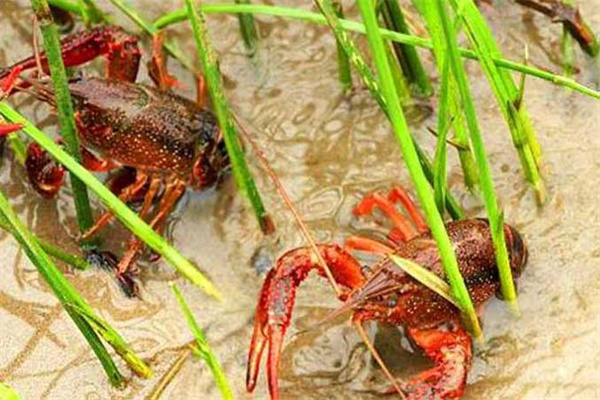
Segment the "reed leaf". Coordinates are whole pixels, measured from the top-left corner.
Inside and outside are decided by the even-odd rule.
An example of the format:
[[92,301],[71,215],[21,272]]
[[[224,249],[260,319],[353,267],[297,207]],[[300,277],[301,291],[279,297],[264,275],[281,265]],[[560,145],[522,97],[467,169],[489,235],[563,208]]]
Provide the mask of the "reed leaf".
[[451,288],[448,283],[429,270],[418,264],[410,260],[398,256],[394,254],[388,254],[388,258],[394,262],[398,266],[409,275],[416,280],[445,299],[456,307],[461,311],[461,306],[454,298],[452,294]]
[[203,13],[196,8],[191,0],[185,0],[193,30],[198,54],[211,97],[216,115],[222,132],[227,150],[232,166],[234,176],[239,189],[245,193],[250,201],[263,233],[270,233],[275,229],[267,213],[253,178],[248,168],[235,125],[232,118],[230,110],[224,95],[217,58],[211,44]]
[[445,9],[445,3],[439,2],[425,3],[435,8],[434,11],[441,22],[446,42],[447,55],[460,93],[475,157],[477,163],[483,197],[489,220],[504,299],[508,301],[514,311],[518,310],[517,297],[512,276],[503,230],[503,216],[496,198],[492,176],[477,118],[476,113],[463,64],[458,52],[457,38],[453,26]]
[[[386,100],[375,76],[354,43],[349,37],[346,31],[341,28],[340,21],[336,16],[332,7],[330,0],[315,0],[315,2],[327,20],[334,35],[337,41],[342,47],[348,56],[351,63],[359,74],[365,85],[371,94],[388,118],[390,117]],[[420,163],[425,172],[429,183],[433,184],[434,175],[431,164],[427,159],[423,150],[420,149],[418,143],[413,142],[416,147]],[[447,198],[448,198],[447,206],[449,213],[453,218],[458,219],[464,214],[449,192]],[[393,80],[397,91],[399,89],[397,80]],[[386,53],[389,53],[389,48],[384,46]],[[399,90],[400,93],[406,93]]]
[[541,149],[527,111],[522,103],[518,109],[514,106],[519,94],[511,75],[506,71],[499,68],[494,62],[494,57],[498,59],[501,55],[491,31],[476,5],[472,0],[457,1],[451,0],[450,3],[463,24],[468,37],[480,60],[481,64],[495,95],[501,110],[509,126],[514,146],[516,147],[526,178],[534,188],[539,204],[545,204],[546,190],[540,174],[539,167],[541,163]]
[[217,299],[221,299],[222,295],[214,285],[193,265],[187,260],[175,249],[166,242],[164,238],[157,233],[126,205],[121,201],[88,171],[71,157],[48,137],[6,103],[0,102],[0,113],[8,120],[14,123],[20,123],[24,125],[23,132],[36,142],[53,157],[87,185],[126,227],[149,246],[173,265],[177,271],[203,290],[209,295]]
[[[66,70],[62,58],[58,29],[54,23],[47,0],[31,0],[32,7],[39,22],[54,90],[61,135],[69,153],[79,164],[82,159],[75,123],[73,106],[67,79]],[[75,176],[71,174],[71,184],[79,229],[82,233],[88,230],[93,224],[93,218],[86,186]]]
[[[257,28],[252,14],[238,14],[238,19],[240,27],[240,32],[246,48],[250,56],[253,56],[257,52],[259,43],[259,38]],[[251,4],[250,0],[235,0],[235,4]]]
[[383,39],[378,29],[377,20],[373,6],[373,2],[369,0],[358,0],[359,9],[366,28],[367,37],[380,80],[383,93],[389,107],[389,114],[394,133],[398,139],[403,156],[414,185],[422,208],[433,236],[437,243],[442,263],[451,286],[453,295],[463,310],[467,326],[476,338],[481,336],[481,329],[465,283],[461,275],[451,241],[447,234],[443,220],[436,207],[435,200],[420,163],[417,153],[401,108],[398,96],[395,90]]
[[[339,80],[345,94],[348,94],[352,91],[353,87],[351,71],[350,62],[346,53],[342,45],[336,40],[336,44],[338,65],[338,72]],[[344,15],[343,8],[340,0],[333,0],[332,3],[335,13],[338,18],[343,19]]]
[[449,114],[448,105],[450,97],[449,89],[451,76],[448,60],[446,59],[442,68],[441,83],[441,89],[439,97],[438,119],[437,130],[438,134],[434,160],[434,177],[433,184],[435,201],[440,215],[444,215],[447,194],[446,190],[447,152],[447,133],[450,127],[452,118]]
[[[563,25],[563,28],[561,36],[561,43],[560,41],[561,48],[563,67],[563,74],[567,77],[572,77],[575,73],[576,70],[575,61],[574,40],[569,31],[567,27]],[[575,5],[573,0],[562,0],[562,3],[569,6],[574,7]]]
[[[454,134],[453,141],[458,144],[457,148],[463,174],[464,183],[467,188],[473,190],[479,180],[471,146],[470,144],[462,106],[455,79],[450,72],[449,77],[447,93],[449,98],[447,108],[452,120],[452,127]],[[450,67],[447,61],[445,40],[439,19],[436,13],[432,11],[432,3],[425,0],[414,0],[413,2],[424,19],[432,41],[436,64],[438,70],[441,76],[445,72],[445,68]],[[441,116],[441,108],[439,111]]]
[[[428,76],[423,66],[419,55],[414,47],[397,43],[394,46],[396,57],[402,68],[404,75],[413,89],[417,89],[417,93],[421,96],[428,97],[433,94],[433,89]],[[399,0],[386,0],[382,2],[382,12],[385,24],[390,30],[406,34],[410,34],[409,28],[406,22],[400,5]]]
[[230,385],[218,359],[209,345],[203,332],[198,325],[192,313],[179,288],[176,284],[172,283],[171,287],[185,317],[189,327],[193,334],[197,344],[193,348],[194,353],[206,362],[212,374],[224,400],[230,400],[234,399],[233,393]]

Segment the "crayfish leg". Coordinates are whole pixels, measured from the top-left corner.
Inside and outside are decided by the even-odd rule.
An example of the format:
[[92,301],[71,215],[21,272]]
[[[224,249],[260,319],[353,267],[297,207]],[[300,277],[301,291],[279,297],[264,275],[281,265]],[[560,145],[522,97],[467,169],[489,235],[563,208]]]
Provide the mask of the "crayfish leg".
[[438,398],[444,400],[460,398],[464,391],[472,357],[472,345],[471,340],[467,333],[457,325],[447,330],[437,329],[429,329],[423,330],[416,328],[409,328],[408,333],[417,345],[425,350],[426,355],[436,363],[434,367],[419,374],[410,381],[405,389],[408,393],[407,400],[415,400],[425,398]]
[[390,246],[377,240],[359,236],[349,236],[345,241],[344,247],[348,251],[358,250],[383,256],[393,252],[393,248]]
[[[267,368],[267,378],[270,395],[272,400],[278,399],[278,372],[280,364],[282,347],[285,333],[290,324],[296,295],[296,290],[312,270],[316,270],[322,277],[326,274],[319,265],[311,248],[305,247],[291,250],[279,258],[274,268],[268,273],[261,290],[258,301],[253,334],[250,346],[246,385],[249,392],[254,390],[259,372],[261,357],[268,345]],[[360,264],[347,252],[338,246],[334,245],[318,245],[321,255],[329,267],[336,282],[345,288],[352,289],[360,287],[365,280],[362,274]]]
[[163,91],[167,91],[172,87],[180,87],[181,85],[177,79],[168,73],[167,66],[167,60],[163,49],[164,35],[164,30],[153,36],[152,56],[151,60],[147,63],[148,71],[150,77],[158,88]]
[[[167,217],[173,209],[177,202],[185,192],[186,188],[186,184],[182,181],[176,180],[176,181],[168,183],[159,205],[158,210],[149,224],[157,233],[161,234]],[[144,245],[142,240],[134,236],[130,241],[129,245],[117,268],[117,275],[123,275],[130,271],[131,267],[140,255]],[[147,204],[151,204],[150,196],[155,197],[158,187],[148,191],[144,202],[146,204],[141,208],[145,209]]]
[[405,216],[395,207],[394,203],[381,193],[376,192],[368,195],[354,208],[353,213],[357,216],[364,216],[372,213],[377,206],[388,218],[392,223],[392,228],[388,237],[396,242],[409,240],[418,234],[409,219]]
[[[137,172],[135,181],[131,184],[123,189],[119,196],[118,196],[121,201],[126,203],[136,196],[144,187],[148,180],[148,176],[140,172]],[[83,233],[82,240],[85,240],[93,236],[111,221],[113,217],[112,211],[105,211],[95,222],[93,226]]]

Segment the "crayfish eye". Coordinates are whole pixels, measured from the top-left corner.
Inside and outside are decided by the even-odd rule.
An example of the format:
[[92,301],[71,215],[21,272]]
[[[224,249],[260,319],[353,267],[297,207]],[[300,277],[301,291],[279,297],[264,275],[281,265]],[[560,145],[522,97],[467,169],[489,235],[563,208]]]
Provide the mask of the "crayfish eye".
[[390,308],[394,308],[397,304],[398,298],[395,296],[390,298],[387,301],[387,306]]

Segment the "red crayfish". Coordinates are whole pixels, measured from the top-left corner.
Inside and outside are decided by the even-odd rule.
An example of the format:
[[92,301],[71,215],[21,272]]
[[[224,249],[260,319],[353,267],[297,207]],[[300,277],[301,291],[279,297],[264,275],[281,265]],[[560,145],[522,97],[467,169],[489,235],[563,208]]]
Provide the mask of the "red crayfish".
[[[125,202],[143,200],[138,215],[143,218],[149,218],[154,202],[161,199],[149,223],[158,233],[162,231],[167,217],[187,188],[204,189],[216,183],[228,167],[229,163],[223,140],[214,115],[194,102],[170,92],[169,88],[177,83],[166,71],[160,36],[155,37],[153,58],[149,65],[150,76],[158,87],[153,87],[135,83],[141,56],[137,39],[115,26],[105,26],[72,34],[61,41],[63,61],[67,67],[82,64],[102,55],[107,59],[107,78],[78,76],[70,80],[69,85],[75,110],[75,118],[82,147],[83,164],[92,171],[107,171],[122,167],[126,171],[114,180],[120,199]],[[40,79],[20,78],[22,72],[38,67],[38,73],[47,73],[48,66],[45,54],[41,53],[36,57],[30,57],[0,72],[0,81],[4,94],[17,90],[27,90],[52,105],[54,100],[52,87]],[[53,197],[61,186],[65,172],[62,166],[58,165],[35,143],[28,147],[26,167],[30,180],[38,192],[46,197]],[[128,281],[127,274],[143,248],[142,242],[134,237],[117,267],[117,274],[122,282]],[[107,210],[82,237],[87,238],[95,234],[113,218]],[[17,130],[20,125],[0,125],[0,135]]]
[[[390,260],[386,258],[369,272],[365,272],[358,261],[350,253],[353,249],[383,255],[392,253],[425,267],[441,278],[445,278],[436,244],[421,215],[405,191],[396,187],[387,197],[378,193],[368,196],[354,210],[355,215],[367,215],[377,206],[392,220],[393,228],[386,243],[362,237],[352,237],[347,240],[345,249],[335,245],[324,244],[317,246],[336,282],[345,289],[341,299],[345,301],[342,310],[352,310],[352,319],[356,322],[373,320],[403,326],[410,337],[436,365],[415,377],[402,388],[409,400],[438,399],[457,399],[463,394],[472,356],[471,339],[461,326],[459,310],[445,299],[409,276]],[[273,400],[278,399],[278,372],[285,333],[290,323],[297,288],[312,270],[325,277],[325,272],[319,264],[311,248],[303,247],[289,251],[279,258],[275,266],[267,275],[259,296],[247,370],[247,390],[254,391],[263,352],[267,347],[267,376],[269,392]],[[499,289],[499,281],[489,223],[484,219],[467,219],[447,223],[446,228],[454,246],[460,268],[475,306],[479,307]],[[527,249],[519,232],[510,225],[504,225],[504,231],[510,258],[511,269],[516,278],[520,275],[527,261]],[[403,204],[410,219],[396,209],[394,204],[397,200]]]

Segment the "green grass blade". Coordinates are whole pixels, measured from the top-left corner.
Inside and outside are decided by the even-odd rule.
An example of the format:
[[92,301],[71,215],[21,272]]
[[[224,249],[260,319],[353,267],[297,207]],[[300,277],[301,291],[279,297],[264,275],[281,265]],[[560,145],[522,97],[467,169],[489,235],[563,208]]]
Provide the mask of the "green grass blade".
[[489,220],[501,282],[503,295],[514,310],[518,310],[517,297],[511,271],[503,230],[502,214],[495,193],[493,180],[482,137],[479,127],[475,110],[468,84],[466,73],[458,52],[457,38],[451,22],[445,9],[445,4],[440,2],[432,2],[442,26],[446,40],[447,54],[461,96],[476,161],[478,166],[482,192]]
[[206,362],[209,367],[224,400],[230,400],[234,399],[233,393],[230,385],[222,368],[218,359],[210,347],[203,332],[198,325],[180,290],[176,284],[172,283],[171,286],[175,296],[182,310],[188,324],[196,340],[196,347],[194,352]]
[[[428,76],[423,66],[419,55],[414,47],[397,43],[394,46],[396,56],[408,81],[411,86],[416,87],[419,95],[427,97],[433,95],[433,89]],[[384,20],[386,25],[390,30],[406,34],[410,33],[398,0],[386,0],[382,2]]]
[[460,310],[461,306],[454,298],[452,294],[451,287],[442,279],[429,270],[420,265],[409,260],[398,256],[394,254],[389,254],[388,257],[398,266],[409,275],[416,280],[448,301]]
[[[563,25],[563,30],[561,36],[561,49],[563,65],[563,72],[564,76],[571,78],[575,73],[576,69],[575,62],[575,53],[573,44],[574,40],[570,34],[568,29]],[[574,0],[562,0],[562,3],[569,6],[574,6]]]
[[496,97],[501,110],[510,128],[513,143],[517,150],[526,178],[534,188],[539,203],[544,205],[546,197],[545,187],[538,168],[541,162],[541,149],[526,109],[523,105],[517,110],[514,105],[519,95],[518,88],[514,82],[512,76],[506,71],[499,68],[494,62],[494,58],[499,58],[501,54],[496,44],[492,33],[485,20],[472,0],[457,1],[451,0],[454,10],[463,23],[468,37],[480,60],[481,64]]
[[94,0],[78,0],[79,6],[82,11],[82,17],[86,26],[90,26],[94,24],[105,22],[110,23],[110,19],[103,13]]
[[[259,43],[259,38],[257,28],[252,14],[238,14],[238,18],[239,22],[241,35],[244,42],[246,48],[251,56],[257,52]],[[235,0],[235,4],[250,4],[250,0]]]
[[170,245],[134,212],[120,200],[88,171],[71,157],[42,132],[3,101],[0,105],[0,113],[8,120],[14,123],[20,123],[24,125],[23,131],[59,162],[87,185],[128,229],[140,238],[145,243],[168,261],[184,276],[203,290],[209,295],[220,300],[222,296],[216,287],[194,266]]
[[121,387],[124,383],[123,379],[112,359],[92,327],[70,312],[68,304],[75,303],[91,309],[55,266],[32,236],[13,210],[4,194],[0,190],[0,212],[1,218],[8,226],[10,231],[21,246],[40,274],[69,313],[101,363],[109,379],[114,386]]
[[[315,2],[327,20],[337,41],[342,47],[346,53],[352,65],[358,73],[366,87],[389,119],[390,117],[388,111],[387,102],[383,94],[379,84],[375,76],[354,43],[349,37],[347,33],[340,25],[340,21],[336,16],[329,0],[315,0]],[[425,170],[426,176],[430,184],[433,184],[434,175],[431,164],[427,159],[425,155],[416,142],[414,142],[421,165]],[[449,201],[447,204],[449,212],[454,218],[463,214],[461,209],[448,191],[447,192]],[[395,88],[398,89],[397,80],[394,80]],[[389,48],[386,46],[384,51],[388,52]]]
[[3,400],[20,400],[21,398],[16,391],[7,385],[1,382],[0,383],[0,399]]
[[[464,211],[461,207],[456,200],[446,188],[446,194],[445,198],[446,202],[445,206],[452,219],[457,220],[464,219],[465,217]],[[432,162],[427,154],[415,143],[415,148],[419,156],[419,159],[427,180],[431,183],[435,181],[435,177],[433,172],[434,168]]]
[[[81,162],[82,158],[75,123],[73,106],[67,79],[66,70],[62,59],[59,36],[57,28],[53,21],[47,0],[31,0],[32,7],[39,22],[42,33],[43,41],[53,85],[58,113],[58,118],[61,130],[61,136],[64,140],[67,150],[77,162]],[[82,233],[88,230],[93,224],[93,218],[86,186],[75,176],[71,175],[71,183],[79,228]]]
[[[263,5],[208,4],[202,6],[201,10],[206,13],[234,14],[241,13],[259,14],[284,17],[323,25],[327,25],[327,20],[321,15],[309,11],[286,7]],[[494,63],[504,69],[525,73],[550,82],[556,85],[563,86],[592,98],[600,99],[600,92],[580,84],[572,79],[537,68],[501,58],[493,58]],[[383,38],[408,45],[429,49],[433,49],[433,45],[430,40],[385,29],[379,29]],[[164,28],[170,25],[187,19],[187,11],[183,9],[164,14],[153,23],[158,28]],[[365,34],[365,28],[363,24],[348,20],[340,20],[341,27],[345,30]],[[459,56],[478,61],[478,55],[470,49],[459,48]],[[53,2],[63,2],[67,0],[49,0]]]
[[[456,82],[452,74],[450,74],[448,85],[448,112],[452,118],[452,128],[454,132],[454,142],[460,146],[457,147],[465,184],[469,189],[473,190],[479,180],[472,150],[469,140],[469,134],[466,127],[463,110]],[[415,0],[414,3],[425,21],[433,44],[433,48],[437,67],[441,76],[449,64],[446,62],[446,48],[444,36],[436,12],[432,12],[432,3],[425,0]]]
[[250,201],[263,232],[268,233],[272,232],[273,226],[270,218],[267,213],[255,183],[247,165],[243,151],[240,144],[238,134],[228,105],[224,95],[221,78],[216,55],[211,44],[203,13],[199,11],[190,0],[186,0],[187,7],[195,38],[198,55],[211,97],[216,115],[222,132],[227,150],[232,166],[234,176],[238,187],[246,194]]
[[124,340],[112,326],[95,314],[95,313],[86,303],[82,304],[81,301],[66,303],[66,306],[82,318],[92,327],[94,331],[104,339],[127,364],[140,376],[146,378],[151,376],[152,372],[143,360],[141,360]]
[[[351,71],[350,62],[346,53],[343,47],[340,43],[336,41],[337,56],[338,64],[338,70],[339,80],[342,86],[344,93],[348,94],[352,91],[353,87]],[[332,3],[335,13],[338,18],[343,19],[344,17],[343,8],[340,0],[333,0]]]
[[444,211],[446,202],[446,185],[447,163],[447,133],[450,127],[452,118],[449,114],[448,105],[450,97],[449,89],[451,77],[449,64],[446,58],[442,68],[441,83],[441,89],[439,99],[438,118],[437,131],[438,135],[434,159],[434,182],[433,184],[435,201],[440,215],[444,215]]
[[433,236],[437,243],[443,266],[451,286],[453,294],[463,309],[467,325],[475,337],[481,337],[481,329],[465,283],[461,275],[451,241],[447,234],[443,220],[437,210],[433,194],[422,169],[417,153],[401,108],[399,99],[394,87],[389,64],[382,37],[379,31],[372,0],[358,0],[358,5],[366,28],[368,40],[381,83],[383,94],[389,106],[389,114],[394,132],[399,142],[404,159],[412,179],[421,205]]

